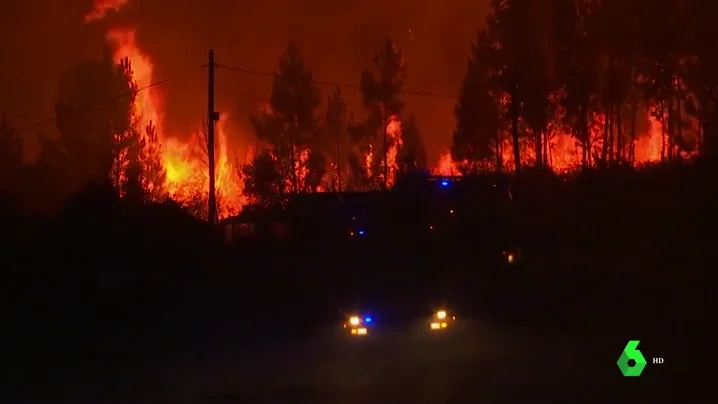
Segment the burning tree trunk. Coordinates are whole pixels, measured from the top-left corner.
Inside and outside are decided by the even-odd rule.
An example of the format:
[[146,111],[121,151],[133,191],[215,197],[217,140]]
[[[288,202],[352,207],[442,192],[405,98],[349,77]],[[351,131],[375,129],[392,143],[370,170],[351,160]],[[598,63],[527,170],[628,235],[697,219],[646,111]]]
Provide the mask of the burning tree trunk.
[[290,162],[291,169],[292,189],[292,193],[297,193],[299,188],[298,179],[298,171],[295,146],[296,142],[295,143],[296,126],[294,122],[290,125],[289,134],[289,140]]
[[659,122],[661,126],[661,161],[665,161],[666,157],[666,125],[664,105],[662,101],[657,108],[659,117]]
[[668,129],[668,146],[667,155],[668,161],[673,161],[674,157],[676,144],[675,143],[675,99],[672,95],[668,97],[667,106],[668,104],[667,113],[667,117],[668,121],[667,125]]
[[382,110],[382,136],[383,146],[382,150],[383,154],[382,156],[383,172],[382,190],[388,190],[388,180],[389,182],[388,173],[389,168],[388,165],[388,125],[389,123],[386,109],[386,105]]
[[607,108],[604,113],[604,122],[602,142],[601,165],[606,166],[608,162],[609,140],[609,130],[611,117],[610,116],[610,108]]
[[617,112],[612,104],[608,109],[610,118],[607,123],[608,125],[608,161],[613,165],[616,161],[616,156],[614,153],[615,137],[616,133],[613,130],[613,119],[615,118],[614,114]]
[[[683,95],[679,87],[678,92],[676,108],[677,127],[677,131],[676,135],[678,140],[680,144],[684,144],[683,141],[683,109],[682,107]],[[680,157],[679,153],[676,157]],[[679,152],[680,154],[680,149]]]
[[590,135],[588,127],[588,112],[587,101],[581,107],[579,112],[580,116],[579,118],[580,122],[580,135],[582,151],[582,167],[585,171],[589,166],[590,144]]
[[538,130],[534,130],[535,152],[535,159],[536,157],[535,165],[538,167],[542,167],[544,164],[543,143],[542,139],[543,133]]
[[544,128],[543,133],[542,131],[543,141],[542,145],[543,149],[544,162],[547,167],[551,167],[552,165],[551,163],[550,148],[549,146],[551,141],[549,131],[547,128]]
[[616,139],[616,160],[619,165],[623,163],[623,159],[624,155],[623,150],[624,150],[623,137],[622,112],[622,105],[618,105],[617,109],[618,111],[616,117],[616,132],[617,130]]
[[338,192],[342,192],[342,173],[343,167],[341,163],[342,161],[342,152],[341,141],[339,138],[336,142],[337,160],[336,167],[338,187],[337,188]]
[[494,139],[495,145],[494,150],[495,148],[496,169],[497,173],[503,173],[503,150],[501,137],[502,129],[497,129]]
[[516,78],[514,78],[514,82],[511,88],[510,101],[510,106],[512,139],[514,160],[515,166],[515,172],[518,174],[521,168],[521,161],[520,144],[518,124],[519,115],[518,106],[518,90],[516,82]]
[[628,159],[630,164],[633,165],[635,162],[635,151],[636,137],[637,115],[637,104],[635,100],[632,100],[631,105],[631,135],[629,149],[629,154]]

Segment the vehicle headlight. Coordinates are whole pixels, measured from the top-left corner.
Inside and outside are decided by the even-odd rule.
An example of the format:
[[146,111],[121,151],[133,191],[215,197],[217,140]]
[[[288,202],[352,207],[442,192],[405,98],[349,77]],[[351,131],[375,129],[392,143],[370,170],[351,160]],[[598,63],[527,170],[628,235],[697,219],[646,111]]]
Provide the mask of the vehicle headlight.
[[445,311],[441,310],[443,311],[439,311],[436,313],[436,317],[439,319],[445,319],[447,315]]
[[354,335],[366,335],[368,334],[368,330],[365,328],[352,328],[351,330],[351,334]]
[[360,321],[359,317],[355,316],[350,317],[350,321],[349,319],[351,325],[357,325],[361,322]]

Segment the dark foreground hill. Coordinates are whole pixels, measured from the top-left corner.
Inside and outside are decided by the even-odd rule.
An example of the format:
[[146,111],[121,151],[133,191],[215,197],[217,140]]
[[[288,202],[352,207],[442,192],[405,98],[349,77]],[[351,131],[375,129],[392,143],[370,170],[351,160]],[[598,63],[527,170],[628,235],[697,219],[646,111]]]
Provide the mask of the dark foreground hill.
[[450,306],[465,316],[504,326],[537,330],[562,330],[569,333],[607,333],[621,336],[681,341],[703,328],[713,300],[715,251],[706,235],[713,234],[713,200],[703,178],[687,171],[653,176],[586,178],[574,183],[556,180],[546,184],[519,187],[523,260],[511,267],[487,261],[480,255],[479,240],[444,238],[421,244],[398,239],[322,240],[248,241],[230,247],[223,244],[219,236],[172,204],[145,206],[128,205],[98,190],[78,196],[59,218],[40,220],[8,215],[4,229],[8,245],[3,275],[5,359],[6,380],[29,384],[49,369],[81,363],[102,363],[103,358],[170,356],[220,343],[224,334],[240,335],[246,345],[256,341],[289,340],[341,322],[350,310],[368,310],[385,323],[407,324],[422,318],[437,306]]

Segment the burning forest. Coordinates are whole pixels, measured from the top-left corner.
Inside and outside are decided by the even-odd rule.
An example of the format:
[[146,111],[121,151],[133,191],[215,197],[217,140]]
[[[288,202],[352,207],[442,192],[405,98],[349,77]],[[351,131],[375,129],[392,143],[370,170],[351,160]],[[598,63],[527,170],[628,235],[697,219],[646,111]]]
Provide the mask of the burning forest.
[[627,396],[636,390],[623,376],[638,376],[645,364],[627,354],[652,356],[640,393],[645,402],[660,402],[689,390],[674,388],[682,375],[699,399],[704,366],[687,364],[686,346],[699,353],[716,290],[711,280],[717,256],[713,234],[718,226],[714,186],[718,168],[718,7],[716,0],[456,0],[424,3],[401,0],[141,0],[11,0],[0,11],[0,42],[6,62],[0,65],[0,211],[3,235],[3,328],[5,373],[2,402],[376,402],[501,402],[537,396],[571,398]]
[[[291,41],[274,72],[261,72],[218,64],[216,69],[272,77],[272,88],[268,103],[250,114],[253,133],[240,137],[256,139],[252,144],[238,144],[238,137],[227,124],[230,114],[222,113],[216,126],[216,192],[219,218],[235,215],[247,204],[268,204],[291,193],[362,191],[390,188],[399,176],[412,171],[427,170],[439,175],[457,175],[496,171],[516,172],[531,166],[559,173],[622,166],[638,168],[646,164],[690,160],[711,154],[716,118],[714,108],[717,85],[710,72],[715,62],[713,24],[705,20],[712,6],[699,0],[686,2],[662,0],[659,8],[654,1],[556,0],[528,5],[510,1],[491,1],[492,9],[472,44],[464,80],[454,96],[406,88],[410,61],[391,35],[376,52],[354,84],[331,83],[314,76],[297,43]],[[107,52],[102,60],[82,62],[61,78],[56,110],[59,139],[40,136],[41,151],[28,176],[48,184],[68,183],[53,196],[59,199],[88,182],[108,181],[122,197],[156,201],[172,199],[199,217],[206,217],[209,181],[206,122],[201,121],[181,134],[170,131],[161,78],[156,75],[153,55],[140,47],[134,26],[115,26],[106,31]],[[404,106],[408,97],[455,97],[455,128],[443,151],[428,153],[426,143],[433,134],[420,131],[423,122],[433,120],[431,115],[415,115]],[[4,172],[25,162],[11,154],[23,153],[18,133],[4,119],[2,137],[7,146]],[[98,0],[84,18],[84,24],[95,24],[129,4],[130,0]],[[349,91],[361,94],[361,109],[351,110],[345,98]],[[664,41],[656,43],[657,27],[670,27]],[[17,181],[6,177],[3,186],[16,191]],[[437,161],[429,161],[429,154],[440,155]]]

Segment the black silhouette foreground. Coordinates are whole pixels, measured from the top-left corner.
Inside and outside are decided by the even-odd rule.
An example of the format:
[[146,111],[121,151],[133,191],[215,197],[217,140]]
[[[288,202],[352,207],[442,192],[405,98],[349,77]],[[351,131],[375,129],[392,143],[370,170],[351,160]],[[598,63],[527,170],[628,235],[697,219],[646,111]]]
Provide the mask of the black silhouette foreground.
[[[610,398],[641,393],[659,401],[672,397],[662,386],[683,382],[696,372],[690,391],[698,395],[709,385],[699,384],[700,368],[687,362],[706,334],[695,340],[710,308],[707,277],[713,250],[693,233],[714,226],[707,207],[712,199],[697,184],[712,172],[706,166],[680,167],[657,182],[645,173],[596,176],[532,187],[553,187],[552,199],[518,182],[512,186],[514,199],[532,201],[516,208],[516,232],[521,234],[522,258],[513,266],[500,266],[483,258],[479,248],[448,234],[419,242],[412,236],[318,239],[302,237],[279,240],[249,239],[227,245],[221,237],[171,203],[146,205],[121,201],[103,187],[89,188],[68,203],[62,215],[50,220],[28,219],[16,214],[6,216],[9,264],[4,272],[5,326],[3,393],[13,401],[134,402],[377,402],[473,402],[477,400]],[[666,364],[650,366],[637,380],[621,376],[615,362],[628,339],[641,339],[646,355],[666,357]],[[358,307],[371,311],[378,332],[365,340],[348,339],[340,327],[347,313]],[[436,335],[429,332],[425,319],[438,307],[451,307],[463,324],[451,333]],[[623,185],[622,201],[641,208],[634,211],[611,210],[611,195],[601,190]],[[576,223],[575,209],[589,209],[595,214]],[[662,214],[680,210],[680,217]]]

